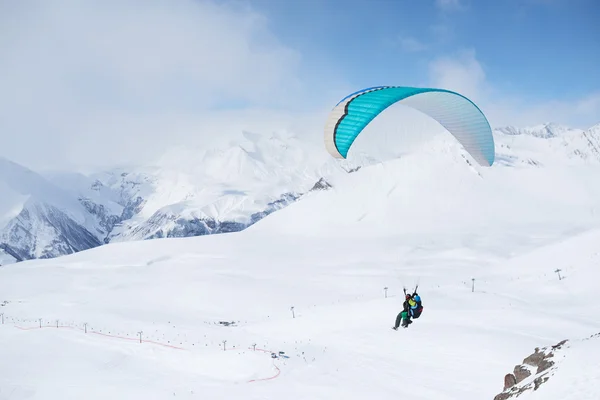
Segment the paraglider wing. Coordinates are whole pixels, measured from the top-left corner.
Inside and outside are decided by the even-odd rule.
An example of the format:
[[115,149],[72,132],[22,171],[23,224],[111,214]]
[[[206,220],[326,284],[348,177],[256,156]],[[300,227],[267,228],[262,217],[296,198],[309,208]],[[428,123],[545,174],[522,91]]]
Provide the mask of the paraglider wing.
[[495,153],[494,142],[490,126],[485,116],[474,103],[462,95],[448,90],[441,89],[391,86],[381,86],[364,89],[351,94],[340,101],[330,113],[325,126],[325,147],[334,158],[346,158],[352,144],[363,129],[378,115],[387,108],[396,103],[400,103],[418,110],[433,118],[451,133],[461,144],[470,155],[482,166],[490,166],[494,163]]

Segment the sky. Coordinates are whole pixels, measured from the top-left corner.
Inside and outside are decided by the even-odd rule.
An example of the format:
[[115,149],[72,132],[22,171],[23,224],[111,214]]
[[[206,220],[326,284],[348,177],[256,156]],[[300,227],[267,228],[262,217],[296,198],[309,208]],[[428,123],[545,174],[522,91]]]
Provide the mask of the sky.
[[169,146],[202,145],[246,131],[266,133],[285,131],[321,140],[326,113],[347,94],[365,87],[380,85],[432,86],[458,91],[477,103],[494,126],[523,126],[553,122],[583,129],[600,122],[600,24],[600,3],[594,0],[506,0],[502,2],[466,0],[314,0],[292,1],[268,0],[61,0],[0,1],[0,155],[32,168],[82,170],[122,164],[151,163]]

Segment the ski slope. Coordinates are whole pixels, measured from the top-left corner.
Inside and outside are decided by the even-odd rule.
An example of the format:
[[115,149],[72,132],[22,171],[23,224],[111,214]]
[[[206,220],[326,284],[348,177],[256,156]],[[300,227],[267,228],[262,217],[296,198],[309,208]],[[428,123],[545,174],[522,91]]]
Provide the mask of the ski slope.
[[[332,190],[314,193],[238,233],[191,238],[115,243],[56,259],[29,261],[0,268],[0,309],[5,321],[0,327],[0,399],[118,398],[129,399],[277,399],[491,399],[502,390],[504,375],[537,347],[550,346],[564,339],[572,340],[553,376],[536,391],[523,393],[519,399],[600,399],[600,364],[597,357],[600,339],[580,341],[600,331],[599,255],[600,219],[594,210],[600,202],[597,164],[529,166],[502,165],[493,169],[477,169],[466,163],[460,149],[441,139],[434,148],[334,178]],[[412,289],[418,282],[425,309],[422,316],[406,329],[390,330],[402,304],[402,286]],[[271,358],[271,353],[281,351],[290,358]],[[235,326],[223,326],[219,321],[235,321]]]

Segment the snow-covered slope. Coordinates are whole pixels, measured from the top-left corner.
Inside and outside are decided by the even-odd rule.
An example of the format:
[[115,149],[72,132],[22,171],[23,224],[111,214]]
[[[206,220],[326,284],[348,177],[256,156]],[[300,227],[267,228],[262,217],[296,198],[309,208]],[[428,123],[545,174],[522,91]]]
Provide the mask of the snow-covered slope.
[[[545,232],[544,222],[523,213],[519,222],[490,223],[487,229],[450,230],[453,220],[438,219],[438,228],[423,235],[406,235],[400,224],[378,237],[366,232],[361,236],[343,236],[343,229],[354,229],[356,220],[336,220],[338,231],[326,236],[290,235],[264,229],[269,221],[287,222],[286,213],[303,212],[301,201],[243,231],[229,235],[114,243],[58,259],[30,261],[0,269],[0,302],[6,323],[0,326],[0,342],[5,345],[0,362],[0,397],[11,399],[105,398],[300,399],[491,399],[501,391],[503,376],[536,347],[550,346],[566,338],[574,340],[600,332],[598,278],[600,230],[590,221],[586,232],[574,233],[567,224],[560,232]],[[425,307],[424,314],[404,331],[390,330],[402,303],[402,284],[412,288],[417,282]],[[534,393],[540,398],[558,399],[553,390],[565,390],[566,378],[575,376],[578,363],[594,361],[573,346],[572,361],[561,362],[554,376]],[[583,370],[591,383],[571,382],[572,399],[598,399],[598,376]],[[515,205],[528,199],[497,191],[510,206],[503,211],[510,217]],[[355,181],[337,186],[354,185],[357,194],[371,177],[353,174]],[[324,201],[313,208],[312,213],[324,216],[331,212]],[[340,196],[338,207],[352,206],[347,197]],[[554,270],[561,269],[561,281]]]
[[[367,233],[374,236],[406,235],[471,232],[493,230],[494,225],[512,225],[512,229],[537,230],[544,236],[566,230],[589,226],[599,220],[600,179],[600,160],[594,161],[590,158],[567,161],[573,149],[553,146],[548,140],[530,135],[511,137],[496,133],[498,163],[491,168],[476,168],[472,162],[465,168],[465,152],[449,134],[442,134],[404,157],[362,169],[351,175],[338,175],[331,179],[333,190],[314,194],[250,228],[256,230],[275,231],[297,235],[325,236],[333,234],[345,236],[361,236]],[[315,209],[328,210],[324,213],[314,213]],[[537,162],[529,162],[533,157]]]
[[[241,232],[225,235],[112,243],[58,259],[29,261],[0,269],[0,311],[5,323],[0,325],[0,342],[5,344],[0,363],[0,396],[10,399],[98,398],[309,399],[493,399],[502,389],[503,377],[537,347],[551,346],[566,338],[574,342],[547,382],[522,396],[556,399],[579,364],[588,366],[590,386],[576,380],[572,399],[595,399],[599,397],[594,355],[574,343],[600,331],[600,293],[597,289],[600,234],[598,164],[581,159],[564,162],[570,149],[546,147],[546,139],[523,135],[507,138],[517,150],[521,140],[537,140],[545,163],[512,161],[484,170],[466,162],[463,151],[447,136],[441,135],[424,147],[395,160],[365,167],[352,174],[331,174],[332,189],[313,192]],[[406,330],[390,330],[402,305],[402,286],[412,289],[418,283],[425,310]],[[508,158],[502,147],[498,155]]]

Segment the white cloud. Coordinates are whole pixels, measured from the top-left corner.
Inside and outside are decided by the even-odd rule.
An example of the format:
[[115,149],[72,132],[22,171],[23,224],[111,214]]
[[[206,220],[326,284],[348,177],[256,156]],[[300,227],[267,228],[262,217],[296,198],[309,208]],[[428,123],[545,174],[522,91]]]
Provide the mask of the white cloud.
[[435,59],[429,64],[429,85],[436,87],[457,91],[477,103],[488,118],[492,126],[514,125],[518,126],[533,125],[545,122],[554,122],[584,129],[600,122],[600,92],[596,91],[579,99],[569,100],[552,100],[533,102],[523,98],[519,95],[503,93],[489,81],[482,66],[473,50],[466,50],[451,56],[446,56]]
[[64,2],[41,1],[26,10],[15,10],[4,17],[3,25],[13,39],[2,45],[8,53],[3,68],[15,78],[23,80],[24,75],[69,89],[71,95],[87,97],[89,90],[98,91],[98,85],[93,80],[114,85],[126,95],[137,98],[155,94],[182,81],[203,92],[201,99],[209,105],[230,97],[248,100],[262,100],[275,87],[283,83],[289,87],[290,72],[294,72],[298,66],[299,54],[277,42],[267,29],[264,17],[251,11],[203,1],[183,0],[173,2],[166,0],[148,0],[143,2],[132,0],[107,0],[100,2],[74,2],[68,8]]
[[[105,115],[99,112],[77,123],[85,126],[85,133],[62,143],[65,153],[69,154],[69,161],[71,166],[87,165],[92,166],[124,164],[153,163],[170,147],[181,146],[210,146],[227,141],[245,131],[266,134],[286,130],[296,134],[308,136],[314,133],[316,126],[322,131],[321,125],[324,117],[314,113],[288,112],[266,108],[247,108],[236,110],[222,110],[191,112],[164,112],[153,115],[136,116],[130,113],[119,113],[111,112]],[[101,154],[102,158],[93,163],[87,160],[91,154],[79,150],[88,148],[93,144],[93,152]]]
[[483,95],[486,89],[486,77],[483,68],[477,59],[473,50],[468,50],[457,53],[457,55],[437,58],[430,63],[429,70],[430,83],[436,87],[442,88],[459,92],[475,101]]
[[[250,9],[213,1],[181,0],[104,0],[100,2],[80,2],[41,0],[24,2],[2,2],[0,6],[0,88],[0,154],[35,167],[70,165],[82,162],[98,165],[116,159],[145,157],[155,148],[168,142],[168,136],[190,141],[208,132],[206,118],[212,122],[210,135],[222,134],[213,116],[226,114],[217,110],[241,108],[250,105],[255,109],[280,108],[299,101],[305,90],[300,77],[301,54],[279,42],[269,30],[265,17]],[[249,111],[228,112],[223,118],[252,118]]]

